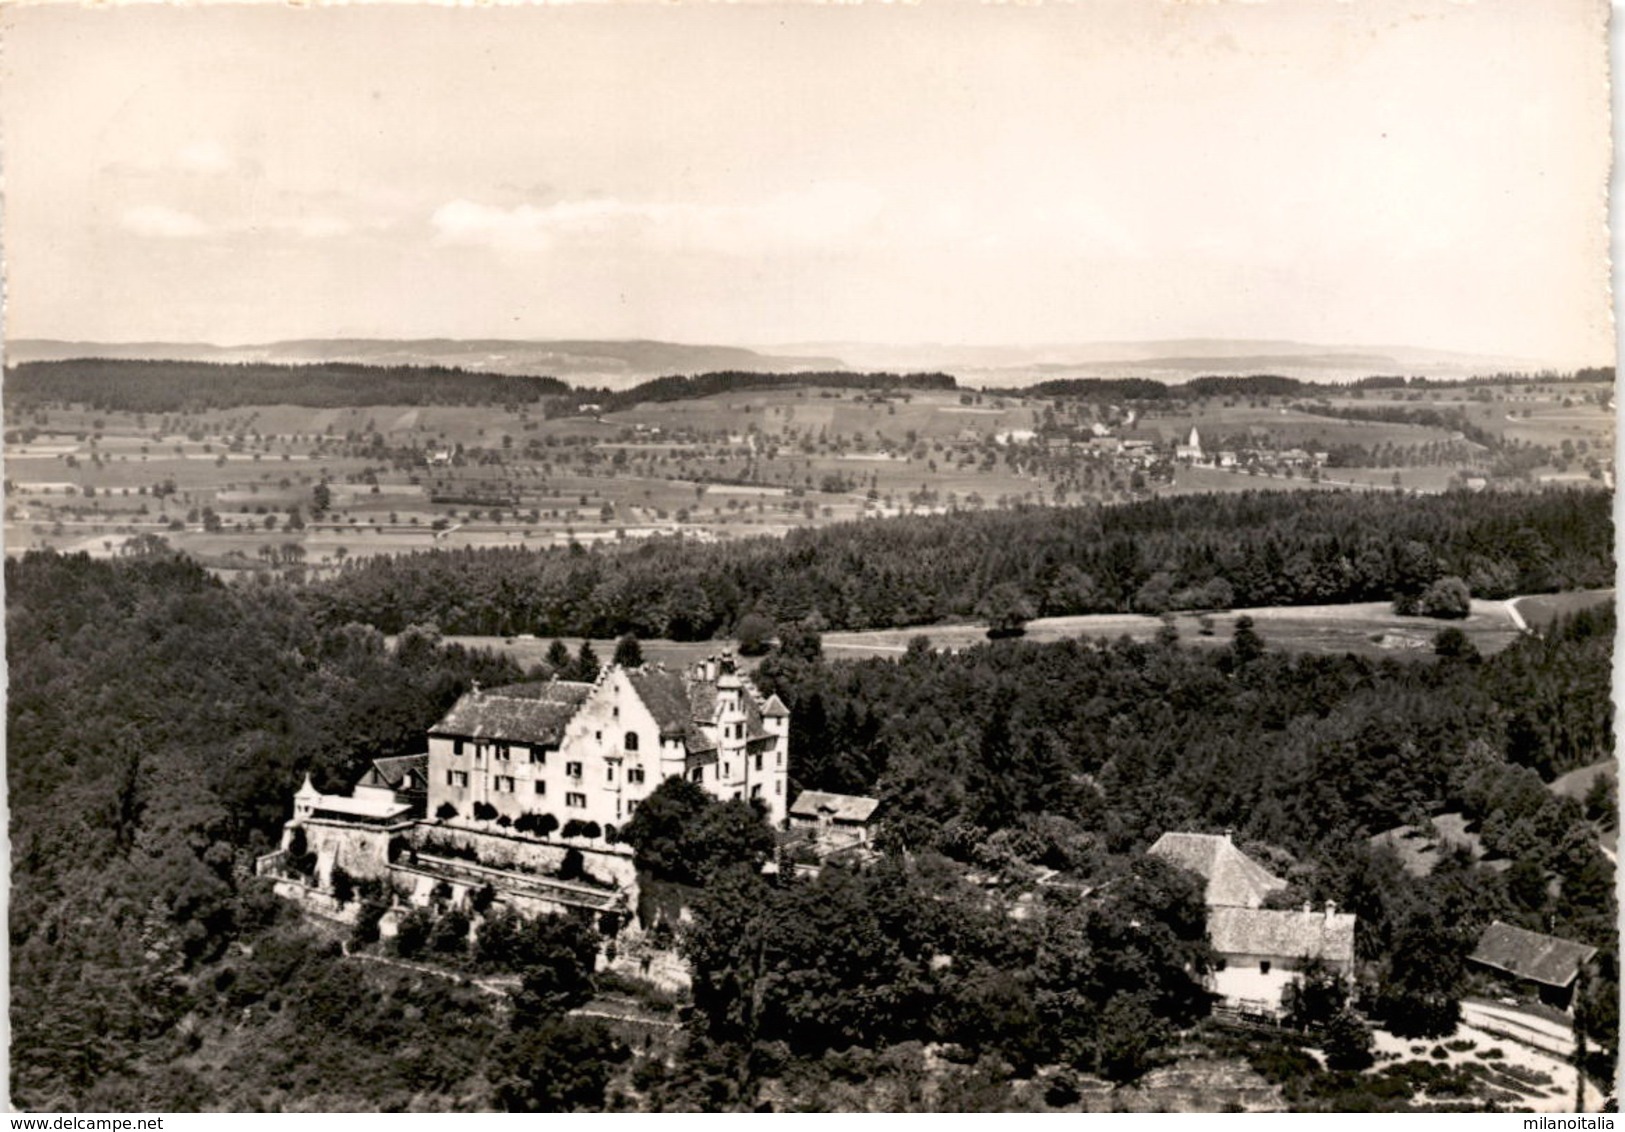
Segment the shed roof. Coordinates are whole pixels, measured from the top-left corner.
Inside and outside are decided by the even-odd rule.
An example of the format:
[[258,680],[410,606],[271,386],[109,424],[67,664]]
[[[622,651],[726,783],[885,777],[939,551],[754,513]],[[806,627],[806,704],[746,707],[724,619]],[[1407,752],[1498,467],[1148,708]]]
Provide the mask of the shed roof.
[[1163,834],[1148,850],[1149,854],[1194,872],[1206,880],[1205,901],[1209,906],[1228,906],[1257,908],[1270,893],[1287,887],[1284,880],[1275,876],[1236,847],[1227,834],[1215,835],[1184,832],[1169,832]]
[[1574,981],[1581,966],[1597,953],[1596,948],[1573,941],[1531,931],[1495,920],[1485,929],[1469,960],[1550,987],[1564,988]]
[[1308,910],[1277,910],[1241,907],[1214,907],[1208,913],[1208,933],[1213,948],[1222,955],[1248,955],[1271,956],[1286,960],[1307,957],[1352,964],[1354,954],[1354,931],[1357,917],[1353,914]]
[[867,821],[879,805],[879,800],[874,798],[813,791],[801,791],[789,812],[794,816],[816,818],[824,811],[830,811],[835,820],[859,822]]
[[555,680],[544,683],[518,684],[485,691],[470,692],[461,697],[444,719],[432,729],[432,733],[478,739],[496,739],[555,746],[561,739],[566,725],[592,690],[593,684]]

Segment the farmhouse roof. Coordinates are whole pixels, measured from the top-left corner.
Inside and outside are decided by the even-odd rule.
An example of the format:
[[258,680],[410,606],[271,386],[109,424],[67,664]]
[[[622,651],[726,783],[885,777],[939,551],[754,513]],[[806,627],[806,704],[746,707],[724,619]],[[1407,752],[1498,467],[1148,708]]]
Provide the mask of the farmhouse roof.
[[871,817],[879,804],[879,800],[874,798],[813,791],[803,791],[797,797],[790,810],[792,816],[814,818],[828,810],[836,821],[865,822]]
[[1352,963],[1354,955],[1354,931],[1357,917],[1352,914],[1310,909],[1289,911],[1239,907],[1215,907],[1208,912],[1208,934],[1214,950],[1224,955],[1270,956],[1286,960],[1308,957],[1343,963]]
[[433,729],[433,733],[478,739],[495,739],[554,746],[562,739],[566,725],[592,690],[593,684],[555,680],[549,682],[511,685],[485,691],[473,691],[462,696],[443,720]]
[[1523,929],[1495,920],[1485,930],[1469,960],[1550,987],[1564,988],[1574,981],[1581,966],[1597,954],[1597,949],[1580,943]]
[[1269,893],[1286,887],[1286,882],[1272,874],[1236,847],[1228,834],[1216,835],[1182,832],[1169,832],[1163,834],[1148,850],[1149,854],[1196,873],[1206,881],[1205,901],[1210,907],[1229,906],[1257,908]]

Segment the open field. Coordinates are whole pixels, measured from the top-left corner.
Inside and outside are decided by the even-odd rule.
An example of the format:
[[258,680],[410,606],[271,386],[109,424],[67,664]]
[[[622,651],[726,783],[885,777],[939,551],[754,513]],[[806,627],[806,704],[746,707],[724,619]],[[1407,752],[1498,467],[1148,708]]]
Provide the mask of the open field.
[[[1507,646],[1518,635],[1501,602],[1474,601],[1471,616],[1464,621],[1450,622],[1395,615],[1387,603],[1244,609],[1206,615],[1213,632],[1204,635],[1204,615],[1182,612],[1171,617],[1182,642],[1227,646],[1239,616],[1250,616],[1267,646],[1304,651],[1379,656],[1431,651],[1434,634],[1449,624],[1461,628],[1485,655]],[[822,637],[826,656],[897,655],[906,650],[909,640],[924,635],[935,648],[963,648],[986,641],[985,624],[967,624],[851,633],[828,633]],[[1026,639],[1040,642],[1074,638],[1153,640],[1164,624],[1160,618],[1134,614],[1103,614],[1033,619],[1027,623]]]
[[[1184,613],[1171,616],[1182,642],[1219,647],[1228,644],[1239,616],[1251,616],[1267,647],[1326,653],[1352,652],[1374,657],[1431,653],[1433,636],[1447,624],[1462,628],[1482,653],[1489,654],[1505,647],[1518,635],[1502,602],[1474,602],[1471,617],[1458,623],[1396,616],[1385,603],[1300,607],[1267,607],[1203,615]],[[899,657],[914,638],[925,637],[934,649],[960,650],[987,642],[985,623],[962,623],[857,632],[829,632],[822,635],[824,655],[833,658]],[[1160,618],[1134,614],[1102,614],[1032,619],[1027,624],[1026,641],[1049,642],[1073,638],[1153,640],[1164,624]],[[647,661],[678,667],[728,649],[737,653],[736,640],[689,642],[649,640],[640,642]],[[446,638],[466,646],[492,649],[528,667],[543,660],[552,638],[459,636]],[[615,647],[614,640],[595,640],[592,645],[602,661],[608,661]],[[581,638],[561,638],[573,656],[581,644]],[[743,668],[754,667],[756,660],[740,658]],[[1203,634],[1204,620],[1211,623],[1212,634]]]
[[1614,602],[1615,592],[1611,589],[1601,590],[1587,590],[1550,594],[1531,595],[1514,599],[1515,607],[1530,628],[1538,630],[1546,627],[1559,618],[1580,610]]
[[[739,657],[736,641],[720,640],[693,642],[652,640],[639,642],[646,663],[681,669],[701,660],[729,651],[733,652],[741,670],[750,672],[759,662],[759,658]],[[472,648],[487,649],[510,658],[527,669],[543,663],[554,638],[529,636],[502,637],[446,636],[444,641]],[[592,646],[601,663],[607,664],[614,655],[616,640],[592,640]],[[574,658],[580,648],[583,638],[559,637]]]
[[[5,542],[11,554],[40,546],[110,555],[135,534],[153,534],[190,553],[257,564],[274,549],[298,546],[305,571],[337,568],[344,560],[442,547],[509,545],[537,548],[677,532],[704,539],[734,539],[862,518],[1220,491],[1368,489],[1436,492],[1489,474],[1451,431],[1417,424],[1338,420],[1294,407],[1302,398],[1213,398],[1135,409],[1083,400],[970,390],[886,392],[789,387],[646,405],[604,415],[546,418],[540,405],[404,405],[325,409],[273,404],[194,413],[136,414],[63,407],[7,417]],[[1315,394],[1334,408],[1464,411],[1474,423],[1524,443],[1569,444],[1570,461],[1533,470],[1532,479],[1595,483],[1597,452],[1611,452],[1612,424],[1603,387],[1508,385],[1475,389]],[[1170,456],[1194,426],[1212,453],[1222,444],[1257,445],[1245,468],[1189,465]],[[1339,453],[1324,467],[1288,466],[1269,457],[1290,448]],[[1092,443],[1099,433],[1149,439],[1154,448],[1130,452]],[[319,484],[331,503],[318,510]]]

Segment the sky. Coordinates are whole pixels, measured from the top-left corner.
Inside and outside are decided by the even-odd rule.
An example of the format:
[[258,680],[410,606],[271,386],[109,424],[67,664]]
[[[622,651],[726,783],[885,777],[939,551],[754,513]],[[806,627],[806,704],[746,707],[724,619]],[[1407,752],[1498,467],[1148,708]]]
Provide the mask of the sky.
[[1277,0],[1267,3],[1122,0],[1020,6],[927,0],[920,4],[576,4],[532,8],[12,7],[0,12],[0,160],[8,338],[247,343],[297,337],[647,338],[743,346],[822,342],[1026,344],[1188,337],[1266,337],[1341,344],[1403,344],[1587,365],[1612,359],[1606,225],[1609,132],[1604,1],[1596,0]]

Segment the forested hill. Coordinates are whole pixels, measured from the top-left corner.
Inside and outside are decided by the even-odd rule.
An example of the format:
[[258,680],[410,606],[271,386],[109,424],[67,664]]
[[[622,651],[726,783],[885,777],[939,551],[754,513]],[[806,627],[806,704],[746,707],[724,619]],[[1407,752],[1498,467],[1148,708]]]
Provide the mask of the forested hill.
[[[603,389],[578,389],[577,401],[590,401],[604,411],[627,409],[643,403],[658,403],[700,398],[717,394],[746,392],[765,389],[811,386],[830,388],[870,390],[954,390],[958,385],[952,376],[942,373],[918,373],[900,374],[884,372],[861,373],[844,371],[779,373],[720,371],[689,376],[675,375],[655,378],[619,392]],[[572,411],[576,406],[572,403],[566,406]]]
[[607,637],[630,631],[646,638],[702,639],[729,632],[746,612],[833,629],[899,627],[976,616],[996,600],[1039,615],[1385,600],[1419,592],[1442,577],[1460,576],[1478,598],[1611,584],[1614,577],[1611,496],[1594,490],[1553,490],[1523,494],[1244,493],[1160,499],[1121,506],[1037,509],[858,522],[792,533],[789,537],[704,546],[672,539],[590,551],[577,547],[539,553],[510,549],[440,551],[355,564],[312,594],[329,623],[363,622],[392,633],[419,622],[458,634],[539,633]]
[[[110,561],[32,553],[5,563],[8,669],[6,764],[12,859],[10,898],[11,1096],[27,1109],[180,1109],[274,1103],[275,1090],[292,1088],[340,1107],[430,1089],[405,1027],[388,1035],[392,1056],[363,1065],[352,1058],[353,1043],[383,1021],[389,1003],[369,1003],[354,971],[316,971],[321,952],[268,947],[224,961],[233,941],[262,931],[281,914],[266,882],[252,878],[254,857],[276,844],[293,789],[307,772],[331,790],[351,783],[372,758],[421,750],[424,730],[476,679],[495,684],[520,677],[513,664],[413,635],[390,651],[379,634],[354,626],[322,631],[290,592],[266,587],[230,589],[178,556]],[[205,1033],[219,1035],[230,1074],[187,1062]],[[467,1075],[466,1063],[447,1072],[452,1081]]]
[[26,363],[6,369],[6,396],[13,406],[27,408],[48,403],[80,403],[105,411],[172,412],[230,408],[246,405],[287,404],[324,408],[397,404],[483,404],[528,403],[570,392],[570,386],[554,378],[490,374],[443,367],[381,367],[342,363],[302,365],[89,359]]
[[[1617,1043],[1617,937],[1612,868],[1595,836],[1618,821],[1606,789],[1580,802],[1548,791],[1541,779],[1610,752],[1612,612],[1583,612],[1486,660],[1460,647],[1406,660],[1287,654],[1239,628],[1225,648],[1120,642],[991,643],[955,654],[914,647],[898,660],[833,662],[779,651],[756,676],[793,711],[789,768],[796,785],[871,792],[886,800],[878,866],[864,873],[829,864],[815,882],[771,879],[733,852],[712,859],[682,941],[695,975],[694,1018],[666,1044],[625,1046],[595,1020],[557,1016],[589,994],[596,937],[566,920],[484,919],[471,952],[466,914],[433,919],[431,958],[464,978],[440,978],[343,955],[332,926],[306,927],[252,870],[287,816],[291,792],[309,770],[320,788],[349,783],[370,758],[421,749],[425,729],[472,683],[518,680],[511,662],[440,645],[422,629],[404,632],[393,648],[366,626],[322,627],[297,589],[223,585],[186,560],[162,554],[109,561],[36,552],[7,563],[7,776],[11,822],[11,1098],[28,1111],[648,1108],[749,1110],[776,1097],[763,1077],[794,1082],[813,1108],[857,1084],[856,1108],[886,1097],[875,1077],[932,1042],[962,1047],[981,1092],[940,1094],[939,1108],[1013,1109],[1010,1081],[1056,1070],[1131,1080],[1164,1054],[1204,1041],[1199,978],[1211,961],[1198,882],[1142,852],[1163,830],[1235,828],[1242,845],[1290,883],[1277,906],[1330,902],[1359,915],[1356,942],[1371,1015],[1397,1035],[1443,1037],[1468,986],[1465,957],[1493,918],[1599,946],[1597,973],[1577,994],[1576,1017],[1607,1079]],[[1461,814],[1495,862],[1483,867],[1465,847],[1417,878],[1369,835],[1446,812]],[[1289,1074],[1392,1107],[1417,1088],[1387,1076],[1326,1079],[1303,1053]],[[471,972],[512,974],[526,952],[515,994],[493,997],[466,984]],[[1339,1093],[1320,1107],[1348,1111]]]

